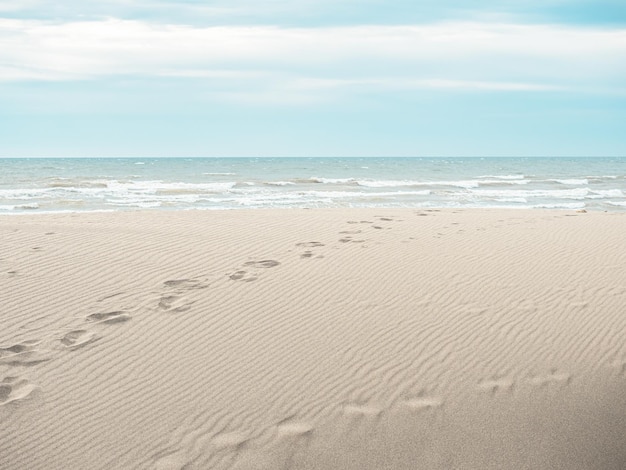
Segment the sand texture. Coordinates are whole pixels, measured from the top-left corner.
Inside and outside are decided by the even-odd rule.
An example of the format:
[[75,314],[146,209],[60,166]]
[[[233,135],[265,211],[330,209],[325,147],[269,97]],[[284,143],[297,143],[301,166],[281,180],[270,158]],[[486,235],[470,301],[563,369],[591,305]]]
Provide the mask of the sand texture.
[[189,211],[0,216],[0,469],[30,469],[626,469],[626,214],[504,210],[325,209],[319,210]]

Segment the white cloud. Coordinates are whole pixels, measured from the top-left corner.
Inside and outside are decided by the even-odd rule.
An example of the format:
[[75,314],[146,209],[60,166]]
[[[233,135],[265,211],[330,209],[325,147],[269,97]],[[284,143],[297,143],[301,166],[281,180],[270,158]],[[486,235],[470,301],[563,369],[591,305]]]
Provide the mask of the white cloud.
[[393,90],[429,88],[433,89],[462,90],[523,91],[564,91],[566,88],[556,86],[514,82],[482,81],[443,79],[417,79],[391,78],[347,79],[331,79],[306,78],[293,80],[290,88],[301,89],[325,89],[360,88],[368,90],[375,89],[384,89]]
[[266,26],[195,27],[175,24],[168,25],[110,18],[100,21],[56,23],[30,20],[0,19],[0,81],[41,80],[110,79],[117,76],[170,77],[211,80],[226,85],[235,81],[239,88],[228,91],[234,96],[246,96],[251,93],[273,94],[272,90],[285,89],[302,93],[325,90],[352,90],[427,88],[473,90],[535,91],[580,88],[620,89],[626,81],[626,30],[581,28],[547,25],[453,22],[414,26],[364,26],[309,28],[285,28]]

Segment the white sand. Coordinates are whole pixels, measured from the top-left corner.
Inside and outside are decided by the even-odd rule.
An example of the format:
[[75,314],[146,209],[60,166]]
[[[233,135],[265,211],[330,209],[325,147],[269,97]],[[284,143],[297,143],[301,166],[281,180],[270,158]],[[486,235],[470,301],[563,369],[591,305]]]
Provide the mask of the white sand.
[[626,214],[535,211],[424,211],[386,210],[273,210],[210,212],[152,212],[0,216],[0,465],[1,469],[486,469],[626,469]]

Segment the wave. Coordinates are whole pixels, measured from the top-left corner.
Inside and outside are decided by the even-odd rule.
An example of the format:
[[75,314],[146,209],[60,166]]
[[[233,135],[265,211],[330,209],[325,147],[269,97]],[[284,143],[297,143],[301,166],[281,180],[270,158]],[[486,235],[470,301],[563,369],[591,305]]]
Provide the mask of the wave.
[[314,183],[331,184],[345,184],[354,183],[357,181],[353,178],[329,178],[315,177],[311,177],[307,180],[303,180]]
[[623,191],[619,189],[615,189],[601,190],[593,189],[595,190],[590,191],[595,195],[601,198],[620,197],[625,197],[625,195]]
[[40,208],[39,204],[35,203],[34,203],[29,204],[7,205],[0,205],[0,211],[6,211],[27,210],[35,210]]
[[525,175],[482,175],[477,177],[482,179],[486,178],[504,180],[521,180],[525,179]]
[[316,183],[348,185],[355,185],[368,188],[403,187],[432,187],[441,186],[458,187],[466,189],[476,188],[485,185],[524,185],[529,183],[529,180],[516,178],[504,179],[480,179],[458,180],[429,181],[415,180],[382,180],[368,179],[346,178],[326,178],[314,177],[307,180]]
[[546,181],[554,182],[565,185],[588,185],[590,180],[586,179],[549,179]]
[[273,186],[291,186],[296,184],[296,183],[289,181],[269,181],[271,182],[267,182],[263,183],[266,185]]
[[[304,171],[344,177],[304,176],[286,173],[284,168],[262,173],[243,173],[235,178],[232,172],[193,173],[187,180],[177,172],[176,180],[169,179],[161,173],[141,176],[131,176],[136,170],[126,171],[126,176],[104,177],[101,168],[96,168],[90,178],[89,172],[77,174],[59,173],[66,177],[45,175],[37,179],[20,178],[0,179],[0,214],[25,212],[46,213],[68,208],[77,211],[156,209],[200,209],[318,207],[477,207],[567,209],[583,208],[622,211],[626,208],[626,189],[624,177],[612,175],[599,177],[583,176],[580,172],[563,177],[562,168],[556,169],[552,174],[537,176],[531,171],[519,172],[485,168],[481,176],[451,172],[438,174],[385,169],[384,173],[368,172],[339,167],[331,169],[327,167]],[[610,173],[613,169],[591,170],[587,173],[595,174]]]

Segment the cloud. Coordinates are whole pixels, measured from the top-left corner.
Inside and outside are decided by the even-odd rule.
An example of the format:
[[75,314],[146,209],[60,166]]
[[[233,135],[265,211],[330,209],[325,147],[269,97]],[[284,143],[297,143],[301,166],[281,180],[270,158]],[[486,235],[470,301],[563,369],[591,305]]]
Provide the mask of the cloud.
[[292,94],[425,88],[448,90],[538,91],[582,89],[621,92],[626,81],[626,29],[614,29],[479,22],[445,22],[426,25],[380,25],[304,28],[290,28],[271,26],[240,26],[198,27],[111,18],[98,21],[53,22],[34,20],[0,19],[0,81],[54,80],[59,81],[163,77],[181,80],[203,80],[213,84],[227,96],[245,96],[256,93],[273,96],[276,90],[289,90]]
[[359,87],[366,90],[377,89],[398,90],[421,89],[464,90],[519,91],[565,91],[566,88],[557,86],[515,82],[479,81],[444,79],[422,79],[384,78],[378,79],[374,78],[368,79],[317,79],[306,78],[295,80],[291,84],[291,88],[302,89],[334,89]]

